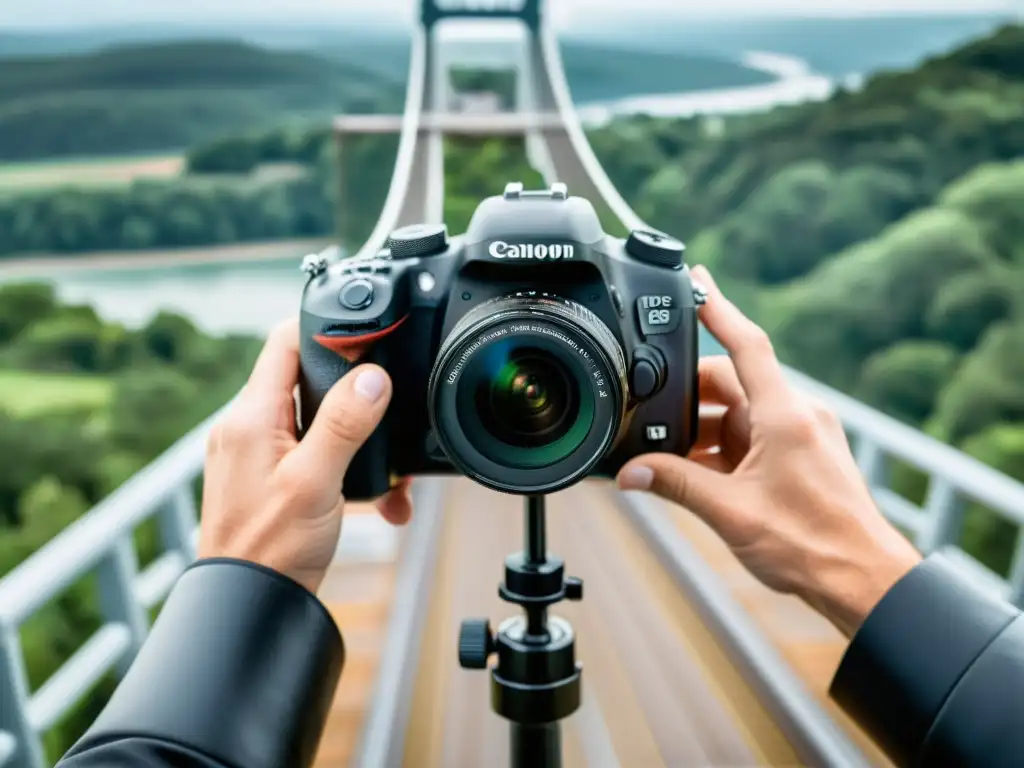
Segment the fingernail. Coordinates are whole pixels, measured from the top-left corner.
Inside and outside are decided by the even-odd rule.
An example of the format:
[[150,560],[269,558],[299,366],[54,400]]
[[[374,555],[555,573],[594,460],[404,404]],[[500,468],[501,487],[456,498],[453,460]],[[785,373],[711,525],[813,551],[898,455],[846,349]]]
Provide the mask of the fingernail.
[[387,386],[387,381],[384,373],[380,370],[376,368],[369,368],[358,375],[354,383],[354,389],[357,395],[371,403],[376,402],[383,394]]
[[640,465],[626,468],[621,472],[618,479],[620,488],[624,490],[649,490],[653,484],[654,476],[654,471],[650,467]]

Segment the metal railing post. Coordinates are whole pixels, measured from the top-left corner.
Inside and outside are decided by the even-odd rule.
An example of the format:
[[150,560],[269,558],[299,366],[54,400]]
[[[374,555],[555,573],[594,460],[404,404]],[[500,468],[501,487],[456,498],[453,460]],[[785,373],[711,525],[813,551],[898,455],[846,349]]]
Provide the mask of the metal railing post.
[[127,534],[121,537],[98,567],[98,584],[101,608],[105,619],[109,622],[121,622],[129,628],[132,640],[129,650],[117,664],[118,675],[124,675],[147,636],[149,623],[145,610],[135,595],[135,579],[138,572],[138,561],[131,535]]
[[1017,539],[1011,566],[1008,597],[1009,601],[1020,608],[1024,608],[1024,528],[1018,528]]
[[865,434],[858,434],[856,438],[856,450],[855,455],[856,461],[869,487],[873,488],[883,486],[887,483],[888,477],[886,457],[878,443]]
[[931,553],[949,544],[955,544],[959,537],[962,525],[964,508],[955,488],[946,479],[932,475],[930,481],[924,508],[928,525],[920,539],[920,547],[924,553]]
[[158,522],[165,551],[179,550],[185,554],[187,561],[191,562],[195,558],[194,535],[197,524],[197,512],[191,484],[186,483],[173,493],[171,497],[158,514]]
[[41,737],[28,719],[30,692],[18,626],[3,621],[0,625],[0,730],[11,734],[15,740],[13,756],[6,762],[0,759],[0,765],[16,768],[44,768],[45,756]]

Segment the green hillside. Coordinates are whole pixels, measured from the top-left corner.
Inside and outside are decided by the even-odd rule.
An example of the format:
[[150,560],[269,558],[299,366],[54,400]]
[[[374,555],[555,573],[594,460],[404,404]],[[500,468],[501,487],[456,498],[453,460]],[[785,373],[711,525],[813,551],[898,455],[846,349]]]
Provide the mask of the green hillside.
[[288,121],[320,121],[339,111],[398,109],[402,101],[403,85],[353,64],[301,53],[270,51],[239,42],[205,41],[119,47],[75,56],[0,59],[0,161],[67,155],[116,154],[180,148],[227,133],[273,127]]

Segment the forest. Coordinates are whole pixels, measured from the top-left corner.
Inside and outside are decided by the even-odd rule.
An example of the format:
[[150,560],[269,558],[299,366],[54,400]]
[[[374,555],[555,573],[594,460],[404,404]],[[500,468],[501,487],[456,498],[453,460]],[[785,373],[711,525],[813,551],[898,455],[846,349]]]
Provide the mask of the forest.
[[324,122],[334,113],[400,110],[404,89],[401,83],[349,63],[334,61],[310,54],[268,50],[236,41],[186,41],[143,45],[127,45],[72,56],[0,58],[0,161],[176,150],[223,135],[248,130],[269,130],[287,120],[301,125]]

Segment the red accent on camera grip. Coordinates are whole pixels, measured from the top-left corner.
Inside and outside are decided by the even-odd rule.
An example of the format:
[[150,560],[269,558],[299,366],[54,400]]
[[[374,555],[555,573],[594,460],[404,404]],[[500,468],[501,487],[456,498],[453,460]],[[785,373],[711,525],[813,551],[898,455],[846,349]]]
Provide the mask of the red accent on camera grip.
[[314,335],[314,340],[323,347],[346,359],[350,363],[356,363],[366,352],[373,343],[393,332],[409,318],[407,314],[388,327],[367,333],[341,336],[322,334]]

